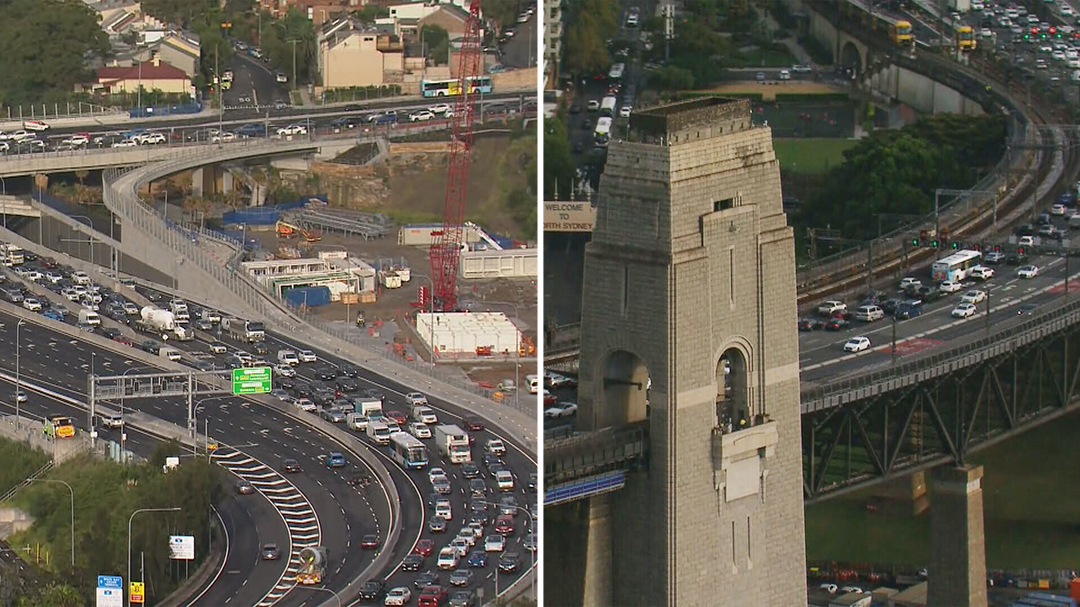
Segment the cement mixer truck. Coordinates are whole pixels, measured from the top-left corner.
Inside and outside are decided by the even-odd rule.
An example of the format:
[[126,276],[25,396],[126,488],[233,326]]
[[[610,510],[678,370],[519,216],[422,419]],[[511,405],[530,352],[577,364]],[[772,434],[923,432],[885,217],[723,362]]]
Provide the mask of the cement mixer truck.
[[297,583],[304,585],[312,585],[321,583],[325,574],[326,569],[328,562],[328,554],[326,549],[320,546],[302,548],[299,554],[300,565],[297,574]]
[[189,341],[194,339],[194,331],[189,326],[177,323],[172,312],[151,306],[144,306],[140,312],[141,320],[135,322],[135,328],[140,331],[159,336],[161,340],[166,341],[172,337],[180,341]]

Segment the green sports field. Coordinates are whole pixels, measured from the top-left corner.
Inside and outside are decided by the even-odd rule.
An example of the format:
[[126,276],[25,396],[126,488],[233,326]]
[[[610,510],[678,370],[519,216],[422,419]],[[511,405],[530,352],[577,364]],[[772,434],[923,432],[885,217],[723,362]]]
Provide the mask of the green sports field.
[[858,144],[856,140],[844,138],[774,138],[773,143],[776,154],[783,170],[812,174],[824,173],[843,162],[842,152]]

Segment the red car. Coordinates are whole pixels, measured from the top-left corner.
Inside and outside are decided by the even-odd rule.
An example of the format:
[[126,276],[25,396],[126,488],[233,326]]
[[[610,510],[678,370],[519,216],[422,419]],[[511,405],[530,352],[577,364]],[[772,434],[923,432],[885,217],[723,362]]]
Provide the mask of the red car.
[[465,423],[468,431],[473,432],[478,432],[484,430],[484,425],[483,420],[477,417],[469,417],[465,419]]
[[420,539],[417,543],[412,552],[425,557],[430,556],[433,552],[435,544],[433,540],[429,539]]
[[384,416],[394,421],[400,425],[404,425],[407,421],[407,418],[405,414],[399,411],[393,410],[384,412]]
[[557,400],[556,396],[550,393],[545,390],[543,398],[543,403],[546,408],[555,404]]
[[123,335],[117,335],[112,338],[113,341],[129,346],[134,346],[133,342],[127,337]]
[[41,263],[45,268],[50,269],[54,269],[59,266],[58,262],[50,258],[42,258]]
[[514,533],[514,520],[512,515],[504,514],[497,517],[495,528],[496,532],[503,535],[509,535]]
[[362,537],[361,544],[362,549],[374,549],[378,547],[379,543],[379,539],[377,535],[371,534],[367,534]]
[[440,586],[427,586],[422,591],[419,598],[419,607],[438,607],[444,603],[447,599],[447,590]]

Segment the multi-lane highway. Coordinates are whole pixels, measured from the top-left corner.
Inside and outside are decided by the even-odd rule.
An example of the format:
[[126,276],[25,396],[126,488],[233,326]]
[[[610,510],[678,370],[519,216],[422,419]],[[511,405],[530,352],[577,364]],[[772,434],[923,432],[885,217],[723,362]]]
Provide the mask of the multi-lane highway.
[[[283,583],[290,535],[317,533],[332,556],[328,588],[341,590],[370,563],[376,551],[359,548],[364,535],[375,534],[384,543],[389,523],[388,503],[378,487],[349,484],[361,470],[359,462],[350,461],[346,468],[327,469],[319,457],[341,447],[295,418],[310,414],[297,411],[290,416],[252,401],[228,397],[202,398],[197,411],[200,430],[209,419],[209,433],[233,459],[217,461],[241,474],[266,468],[276,474],[270,481],[274,489],[294,489],[313,508],[315,517],[281,515],[281,504],[262,501],[254,508],[225,507],[222,514],[239,551],[270,541],[284,548],[282,561],[262,562],[252,552],[231,554],[223,573],[201,599],[206,604],[256,604],[278,585],[270,600],[281,594],[288,605],[311,592]],[[412,585],[419,573],[397,567],[420,538],[434,540],[435,552],[450,541],[480,500],[495,502],[512,495],[517,506],[535,513],[535,462],[509,440],[504,461],[514,475],[514,490],[501,493],[483,467],[479,470],[485,494],[469,500],[470,486],[460,466],[450,466],[428,443],[431,464],[448,470],[453,490],[450,496],[454,516],[447,532],[432,532],[429,528],[432,484],[424,471],[406,472],[391,461],[384,449],[358,435],[350,447],[375,451],[390,471],[402,499],[401,512],[404,533],[398,546],[392,546],[394,570],[385,572],[387,588]],[[91,365],[97,374],[120,374],[127,370],[146,371],[123,354],[126,347],[116,341],[120,354],[24,322],[21,341],[21,372],[27,383],[71,398],[82,399]],[[183,426],[186,422],[186,408],[181,398],[162,398],[151,401],[127,400],[126,407]],[[518,515],[504,552],[516,552],[520,559],[518,566],[502,574],[499,584],[502,589],[528,569],[529,555],[523,544],[532,517]],[[405,411],[404,394],[413,390],[357,368],[359,388],[383,391],[387,409]],[[41,415],[58,410],[84,421],[87,414],[49,395],[24,387],[29,394],[28,409]],[[299,367],[296,383],[311,383],[328,368],[344,372],[347,362],[319,351],[319,363]],[[485,596],[493,596],[498,553],[493,553],[487,563],[476,567],[469,590],[484,589]],[[267,358],[275,360],[278,349],[304,349],[302,337],[269,333]],[[207,341],[177,342],[180,348],[224,369],[224,354],[211,355]],[[439,411],[440,423],[463,423],[465,411],[430,394],[431,405]],[[473,432],[475,458],[479,460],[488,439],[496,437],[489,429]],[[153,447],[136,432],[129,432],[129,448],[147,451]],[[13,348],[15,318],[6,318],[1,336]],[[282,461],[291,458],[301,463],[302,473],[282,475]],[[496,506],[488,506],[482,516],[490,523],[495,520]],[[170,295],[143,289],[143,294],[158,301]],[[434,557],[424,558],[420,570],[435,569]],[[254,496],[236,496],[239,505],[255,502]],[[4,370],[13,371],[14,361],[7,361]],[[233,344],[230,352],[249,345]],[[133,336],[136,345],[146,336]],[[14,273],[9,273],[12,282],[19,282]],[[450,581],[443,571],[442,584]],[[49,373],[59,367],[63,373]]]

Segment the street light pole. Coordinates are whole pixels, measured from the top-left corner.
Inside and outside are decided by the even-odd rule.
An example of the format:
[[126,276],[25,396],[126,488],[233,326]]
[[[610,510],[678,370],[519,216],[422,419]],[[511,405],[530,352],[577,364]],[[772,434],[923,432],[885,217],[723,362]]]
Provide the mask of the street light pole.
[[70,524],[71,542],[71,568],[74,572],[75,564],[75,537],[74,514],[74,496],[72,487],[66,482],[62,480],[52,479],[42,479],[28,479],[28,482],[32,482],[55,483],[62,484],[67,487],[71,496],[71,520]]
[[[95,237],[92,233],[88,237],[90,258],[89,260],[91,264],[95,263],[95,259],[93,253],[93,244]],[[74,219],[86,219],[93,232],[96,232],[92,219],[87,216],[83,215],[69,215]]]
[[147,512],[175,512],[183,510],[179,507],[173,507],[169,508],[153,508],[139,509],[134,511],[129,518],[128,528],[127,555],[127,577],[126,582],[128,583],[127,604],[130,607],[131,603],[130,598],[131,568],[131,528],[133,519],[137,514]]

